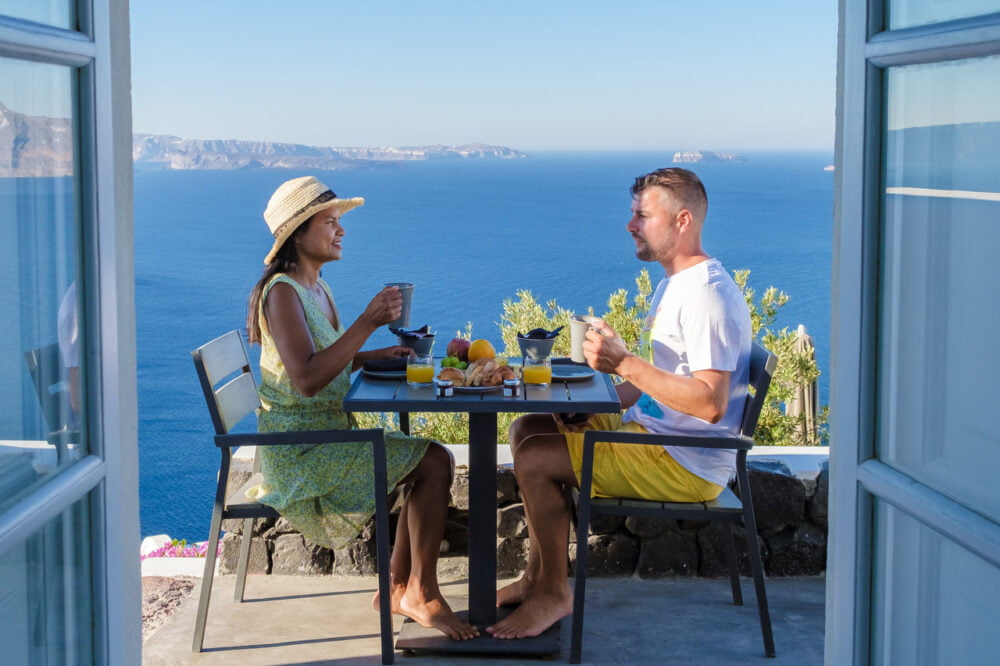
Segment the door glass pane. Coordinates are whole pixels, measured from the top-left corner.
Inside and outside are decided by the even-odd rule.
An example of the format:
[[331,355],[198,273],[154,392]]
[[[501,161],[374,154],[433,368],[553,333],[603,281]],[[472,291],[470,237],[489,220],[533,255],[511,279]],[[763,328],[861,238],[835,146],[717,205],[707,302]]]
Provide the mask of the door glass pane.
[[887,24],[890,29],[899,29],[982,15],[1000,11],[1000,3],[996,0],[891,0],[887,4]]
[[85,382],[81,379],[81,328],[79,324],[83,291],[78,289],[79,199],[75,164],[74,71],[66,67],[0,58],[0,266],[4,267],[5,291],[4,307],[0,308],[0,326],[4,343],[0,348],[0,495],[0,510],[85,454],[85,442],[81,437]]
[[1000,569],[961,547],[886,502],[877,501],[875,517],[875,554],[873,566],[872,634],[872,663],[911,666],[949,664],[976,664],[995,663],[1000,652],[1000,608],[995,601],[1000,595]]
[[887,119],[880,326],[879,414],[877,454],[886,463],[994,520],[1000,520],[1000,494],[995,491],[1000,472],[1000,432],[996,420],[996,381],[1000,371],[997,335],[1000,319],[1000,135],[1000,56],[983,59],[897,68],[886,73]]
[[0,14],[66,29],[76,29],[75,0],[0,0]]
[[0,554],[0,643],[3,647],[3,664],[93,664],[94,597],[91,579],[91,569],[93,560],[89,498],[85,498],[43,526],[27,540]]

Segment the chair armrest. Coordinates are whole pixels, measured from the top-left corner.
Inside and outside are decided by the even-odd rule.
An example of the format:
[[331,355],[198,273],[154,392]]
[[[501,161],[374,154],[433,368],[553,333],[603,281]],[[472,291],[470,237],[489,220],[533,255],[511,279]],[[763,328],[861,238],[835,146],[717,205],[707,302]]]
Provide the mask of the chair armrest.
[[316,444],[335,442],[373,442],[384,443],[384,431],[380,429],[359,429],[355,430],[327,430],[293,431],[258,433],[234,433],[215,436],[216,447],[225,448],[234,448],[245,445],[252,446],[270,446]]
[[716,436],[706,437],[643,433],[633,433],[618,431],[597,431],[587,430],[585,434],[584,443],[592,442],[606,442],[649,445],[664,445],[694,448],[717,448],[721,449],[748,450],[753,447],[754,442],[751,438],[743,436],[731,437],[720,437]]

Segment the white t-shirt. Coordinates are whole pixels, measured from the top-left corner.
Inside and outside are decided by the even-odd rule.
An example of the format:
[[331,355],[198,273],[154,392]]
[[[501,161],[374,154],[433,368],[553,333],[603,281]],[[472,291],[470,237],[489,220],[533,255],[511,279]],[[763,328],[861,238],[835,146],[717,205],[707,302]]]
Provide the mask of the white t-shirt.
[[[625,422],[634,421],[653,433],[701,436],[734,436],[738,434],[747,392],[752,334],[749,311],[741,291],[717,259],[712,258],[663,279],[654,294],[643,332],[646,359],[659,368],[688,377],[701,370],[731,371],[729,400],[725,416],[716,424],[671,409],[646,394],[622,416]],[[668,453],[680,464],[695,475],[719,485],[726,485],[734,472],[735,450],[664,446]]]

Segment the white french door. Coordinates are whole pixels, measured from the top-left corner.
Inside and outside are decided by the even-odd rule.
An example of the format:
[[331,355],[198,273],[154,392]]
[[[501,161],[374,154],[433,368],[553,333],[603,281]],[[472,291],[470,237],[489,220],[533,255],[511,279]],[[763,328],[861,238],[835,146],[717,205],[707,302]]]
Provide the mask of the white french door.
[[1000,431],[996,424],[996,384],[1000,370],[1000,142],[1000,2],[919,0],[841,1],[838,114],[831,451],[831,527],[828,574],[827,662],[892,664],[990,663],[1000,651],[1000,508]]

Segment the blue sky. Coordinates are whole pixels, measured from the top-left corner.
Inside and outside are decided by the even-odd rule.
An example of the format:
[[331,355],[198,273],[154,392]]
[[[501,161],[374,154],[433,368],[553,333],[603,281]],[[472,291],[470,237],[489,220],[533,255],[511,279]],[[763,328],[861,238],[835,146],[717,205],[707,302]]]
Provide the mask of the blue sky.
[[708,3],[634,0],[630,2],[519,1],[488,3],[449,0],[356,2],[305,0],[173,0],[169,2],[140,0],[131,4],[134,131],[194,138],[243,139],[333,146],[451,144],[479,141],[525,149],[832,149],[834,133],[837,9],[835,0],[714,0]]

